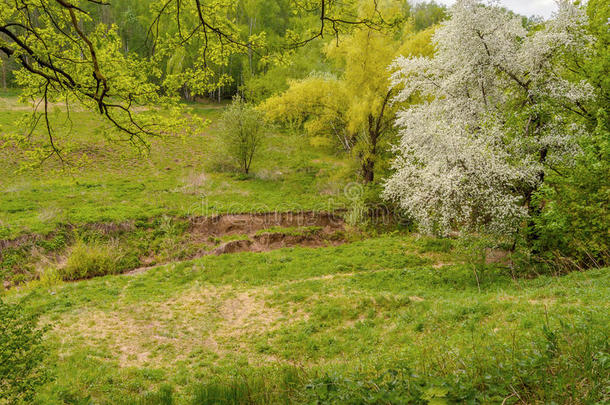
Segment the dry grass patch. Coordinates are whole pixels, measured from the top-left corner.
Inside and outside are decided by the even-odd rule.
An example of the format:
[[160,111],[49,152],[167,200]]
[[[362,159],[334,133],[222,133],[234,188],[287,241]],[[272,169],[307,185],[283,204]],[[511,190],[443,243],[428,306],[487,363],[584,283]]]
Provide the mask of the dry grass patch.
[[246,354],[253,363],[261,363],[269,360],[252,348],[252,338],[276,328],[278,324],[295,321],[294,313],[290,315],[290,320],[278,309],[268,307],[261,292],[253,291],[236,292],[230,288],[198,287],[164,302],[150,302],[143,305],[130,305],[110,311],[91,310],[68,315],[57,324],[54,331],[68,352],[70,348],[82,345],[107,351],[112,359],[122,367],[171,366],[194,355],[206,357],[211,361],[230,355]]

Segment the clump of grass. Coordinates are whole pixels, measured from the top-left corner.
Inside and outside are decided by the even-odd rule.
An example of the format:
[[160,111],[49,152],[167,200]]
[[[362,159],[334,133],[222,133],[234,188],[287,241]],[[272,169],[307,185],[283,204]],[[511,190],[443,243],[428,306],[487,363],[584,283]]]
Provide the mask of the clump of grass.
[[138,398],[132,398],[119,403],[122,405],[173,405],[176,403],[174,398],[173,389],[170,385],[162,385],[158,391],[150,392]]
[[43,287],[51,287],[56,285],[62,282],[62,276],[59,271],[55,268],[51,267],[48,267],[43,270],[40,273],[38,284]]
[[444,239],[436,238],[432,239],[430,238],[426,238],[419,243],[420,247],[419,252],[422,253],[434,252],[441,253],[446,253],[450,251],[453,247],[453,243],[451,239]]
[[207,382],[195,387],[193,396],[190,403],[194,405],[205,405],[209,404],[222,405],[242,405],[293,403],[297,402],[295,397],[304,384],[302,373],[297,368],[287,366],[265,370],[253,370],[245,373],[238,377]]
[[78,241],[70,250],[69,255],[64,266],[60,267],[58,271],[59,276],[65,281],[84,279],[100,276],[119,273],[121,269],[121,261],[124,256],[121,251],[115,244],[109,243],[86,243],[82,241]]

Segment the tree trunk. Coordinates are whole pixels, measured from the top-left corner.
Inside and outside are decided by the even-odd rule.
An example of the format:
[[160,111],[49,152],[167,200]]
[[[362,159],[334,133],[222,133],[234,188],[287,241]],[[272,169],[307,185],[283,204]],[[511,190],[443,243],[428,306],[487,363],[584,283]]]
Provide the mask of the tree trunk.
[[[537,192],[543,184],[545,177],[544,171],[540,171],[538,174],[538,184],[526,193],[525,200],[527,206],[529,218],[527,222],[526,237],[527,243],[532,249],[532,253],[539,254],[540,252],[538,248],[534,246],[532,246],[534,242],[540,239],[540,233],[536,225],[535,218],[539,217],[542,213],[542,207],[538,204],[534,204],[532,201],[533,194]],[[539,163],[545,163],[548,152],[548,149],[544,146],[539,152]]]
[[368,121],[369,122],[368,129],[368,135],[369,149],[368,153],[363,157],[362,164],[362,174],[365,185],[374,181],[374,169],[375,165],[376,151],[377,143],[379,138],[379,134],[378,130],[379,126],[375,124],[375,120],[373,116],[369,114]]
[[[248,56],[249,64],[250,76],[254,75],[253,68],[253,51],[251,43],[249,39],[248,46]],[[250,17],[249,28],[249,36],[251,36],[253,31],[253,26],[256,20],[251,18],[253,17]]]
[[5,57],[0,57],[3,59],[0,61],[1,71],[2,69],[1,76],[2,88],[5,92],[7,89],[7,66],[6,68],[7,61],[3,58]]
[[367,159],[363,162],[362,167],[362,171],[363,179],[366,184],[370,183],[374,181],[374,164],[375,164],[374,160]]

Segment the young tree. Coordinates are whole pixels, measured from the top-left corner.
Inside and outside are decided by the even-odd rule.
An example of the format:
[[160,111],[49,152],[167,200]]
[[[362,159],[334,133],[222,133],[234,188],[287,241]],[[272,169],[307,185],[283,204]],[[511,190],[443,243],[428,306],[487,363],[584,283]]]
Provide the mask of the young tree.
[[266,133],[266,129],[264,118],[260,112],[246,103],[241,97],[236,96],[231,104],[225,111],[222,116],[220,124],[222,133],[222,140],[227,153],[236,163],[244,174],[248,174],[254,157],[258,153]]
[[[585,114],[581,104],[592,96],[591,86],[582,81],[572,82],[565,79],[562,58],[567,52],[584,52],[589,39],[582,28],[586,17],[568,2],[561,2],[559,13],[545,24],[529,32],[523,24],[523,20],[494,5],[485,5],[476,0],[459,0],[450,10],[451,18],[437,30],[433,38],[437,50],[433,57],[400,57],[394,62],[393,87],[398,93],[396,102],[406,101],[418,94],[424,102],[398,112],[397,120],[401,139],[396,148],[395,172],[385,183],[385,196],[396,201],[417,220],[423,230],[440,234],[461,228],[512,234],[519,230],[524,218],[536,216],[541,208],[531,199],[544,182],[548,172],[579,153],[574,140],[584,129],[569,118],[573,114]],[[537,236],[529,234],[530,240]]]
[[363,181],[367,183],[373,182],[376,164],[383,149],[381,144],[389,142],[388,135],[394,131],[392,123],[399,104],[390,103],[396,91],[389,86],[390,80],[387,66],[400,51],[416,55],[428,55],[433,52],[429,41],[432,30],[428,30],[415,34],[407,33],[403,42],[393,38],[391,34],[369,29],[361,29],[346,37],[342,37],[338,45],[331,43],[326,47],[326,56],[344,72],[338,78],[330,74],[318,74],[302,80],[292,82],[289,89],[280,95],[269,99],[261,106],[267,113],[271,120],[297,125],[303,124],[309,135],[313,137],[324,136],[335,139],[342,149],[353,154],[358,160]]

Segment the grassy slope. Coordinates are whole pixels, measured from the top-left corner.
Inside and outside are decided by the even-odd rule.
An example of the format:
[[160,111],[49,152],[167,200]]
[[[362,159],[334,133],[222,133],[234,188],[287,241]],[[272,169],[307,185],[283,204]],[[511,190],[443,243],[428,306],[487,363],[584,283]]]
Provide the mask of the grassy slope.
[[[97,403],[113,403],[157,389],[164,383],[172,385],[175,403],[187,403],[198,389],[200,396],[212,395],[200,385],[214,380],[229,385],[235,376],[266,375],[259,399],[310,400],[320,393],[305,386],[327,374],[333,376],[355,374],[364,381],[392,368],[418,377],[419,400],[426,393],[456,400],[476,397],[498,402],[515,391],[526,401],[586,403],[583,392],[599,399],[608,370],[608,299],[610,291],[610,272],[600,269],[559,278],[543,277],[532,280],[512,280],[504,270],[488,267],[479,274],[479,285],[469,265],[448,263],[458,258],[455,252],[428,252],[426,240],[390,235],[338,247],[313,250],[297,248],[258,254],[234,254],[169,265],[136,276],[112,276],[75,283],[33,289],[28,305],[42,311],[55,326],[49,338],[50,360],[59,379],[45,388],[41,402],[56,403],[90,394]],[[298,376],[287,393],[281,367],[295,367]],[[355,389],[337,376],[348,392]],[[413,390],[402,387],[402,398]]]
[[[192,115],[211,121],[209,125],[186,137],[152,141],[150,154],[141,156],[135,149],[107,142],[103,135],[104,124],[94,114],[73,110],[71,117],[73,127],[69,136],[67,126],[56,125],[56,141],[60,147],[70,147],[76,156],[86,152],[90,163],[70,175],[54,170],[58,162],[49,162],[38,170],[18,172],[23,156],[11,148],[0,148],[0,240],[31,234],[46,234],[59,230],[49,241],[32,241],[0,252],[0,282],[19,283],[35,278],[49,266],[62,259],[78,237],[89,241],[117,239],[135,268],[146,263],[137,263],[138,257],[168,255],[158,252],[157,232],[135,231],[127,235],[103,235],[81,228],[83,224],[132,221],[143,223],[152,218],[154,224],[167,222],[164,216],[175,217],[260,211],[333,210],[344,206],[343,185],[350,180],[347,164],[329,149],[310,147],[302,136],[278,132],[271,133],[253,166],[254,176],[245,180],[221,167],[226,165],[226,158],[218,153],[216,122],[221,111],[217,105],[192,105]],[[15,94],[0,96],[0,135],[20,130],[19,121],[29,114],[28,105],[18,104]],[[177,231],[159,243],[179,245],[181,233]],[[54,122],[63,123],[68,116],[58,107],[54,113]],[[172,249],[176,254],[170,254],[167,259],[181,258],[180,249]],[[76,224],[77,230],[68,230],[61,224]],[[46,136],[37,132],[37,138],[42,142]]]
[[[442,252],[442,244],[405,236],[383,236],[334,248],[281,250],[262,254],[235,254],[167,265],[136,276],[111,276],[74,283],[29,286],[6,294],[10,300],[30,293],[28,306],[44,313],[44,319],[55,326],[48,336],[48,367],[57,378],[39,394],[39,403],[81,403],[89,394],[96,403],[169,403],[170,390],[176,403],[216,403],[214,395],[263,403],[326,400],[341,403],[384,402],[439,403],[472,399],[513,403],[519,398],[526,402],[582,402],[603,397],[602,388],[608,385],[608,269],[572,274],[562,278],[541,277],[534,280],[511,280],[506,270],[479,266],[478,279],[457,251]],[[74,111],[72,119],[79,124],[73,139],[78,150],[87,150],[93,163],[69,179],[47,169],[16,175],[17,157],[11,150],[0,151],[0,240],[28,233],[47,233],[63,222],[84,223],[219,212],[333,208],[341,204],[346,164],[327,151],[304,146],[298,135],[274,134],[255,169],[256,177],[245,181],[217,169],[214,126],[193,137],[155,144],[146,158],[102,141],[95,117]],[[26,114],[10,96],[0,103],[0,131],[12,127],[14,120]],[[220,110],[197,106],[196,114],[214,121]],[[14,252],[18,263],[35,251]],[[65,247],[60,235],[47,243]],[[130,243],[144,238],[135,233],[127,238]]]
[[[72,112],[71,116],[74,127],[70,136],[70,146],[79,153],[86,152],[91,163],[71,176],[62,175],[50,169],[54,165],[47,165],[33,172],[16,173],[21,156],[10,149],[0,149],[0,239],[12,238],[25,233],[46,233],[53,230],[60,223],[95,223],[154,217],[162,214],[177,215],[203,215],[221,212],[239,212],[310,209],[327,209],[343,203],[341,183],[346,179],[338,174],[346,164],[326,150],[305,145],[301,136],[282,133],[272,133],[259,157],[253,164],[254,178],[245,181],[236,176],[218,170],[215,163],[224,159],[217,154],[215,123],[221,110],[213,106],[194,106],[193,113],[199,117],[211,120],[211,125],[192,136],[165,141],[153,141],[150,154],[142,156],[122,145],[108,144],[100,132],[103,127],[98,118],[86,112]],[[18,104],[15,97],[0,96],[0,133],[9,133],[16,128],[16,122],[28,114],[27,106]],[[57,111],[57,122],[63,122],[67,114]],[[64,129],[60,129],[57,137],[65,136]]]

